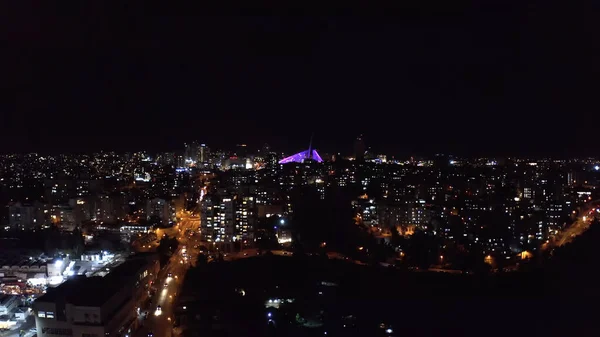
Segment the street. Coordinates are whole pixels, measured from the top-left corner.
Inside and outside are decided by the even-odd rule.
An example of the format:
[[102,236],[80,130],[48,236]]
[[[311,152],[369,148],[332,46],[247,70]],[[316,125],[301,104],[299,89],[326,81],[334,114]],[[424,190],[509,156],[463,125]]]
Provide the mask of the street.
[[177,250],[171,257],[165,267],[161,269],[155,283],[156,292],[152,298],[151,306],[145,308],[141,308],[141,312],[149,312],[146,318],[139,317],[144,321],[143,326],[133,334],[137,337],[146,337],[151,333],[157,337],[168,337],[172,335],[174,305],[176,301],[176,297],[179,293],[185,277],[187,270],[196,263],[197,256],[199,251],[193,247],[198,245],[200,241],[198,232],[199,222],[199,218],[185,214],[173,233],[178,237],[179,245]]
[[33,336],[37,333],[33,331],[30,329],[35,328],[35,320],[33,316],[28,316],[25,322],[22,323],[19,328],[1,333],[0,334],[1,337],[19,337],[20,335],[20,331],[23,330],[24,332],[23,337],[29,337]]
[[561,232],[550,242],[542,247],[544,249],[559,247],[564,245],[572,241],[576,237],[584,233],[588,229],[590,225],[593,221],[595,217],[595,213],[597,212],[598,204],[597,202],[591,202],[586,205],[586,207],[582,207],[579,217],[575,221],[575,222]]

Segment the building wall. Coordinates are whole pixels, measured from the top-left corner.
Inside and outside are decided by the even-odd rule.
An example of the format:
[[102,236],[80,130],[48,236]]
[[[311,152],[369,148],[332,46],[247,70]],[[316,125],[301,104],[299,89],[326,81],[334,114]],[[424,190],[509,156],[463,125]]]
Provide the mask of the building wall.
[[267,214],[271,216],[272,215],[280,215],[284,213],[283,206],[281,205],[258,205],[257,208],[257,215],[259,218],[263,218],[267,216]]
[[72,313],[73,323],[92,323],[99,324],[102,322],[101,315],[101,308],[97,307],[77,306],[71,306]]
[[38,212],[36,206],[32,205],[28,205],[19,203],[16,203],[9,206],[8,223],[10,230],[31,230],[38,226],[42,225],[40,220],[39,222]]
[[170,202],[164,199],[156,198],[147,201],[146,212],[148,219],[153,215],[158,217],[165,225],[171,222],[175,221],[175,209]]
[[64,320],[58,319],[57,314],[58,309],[56,303],[42,302],[35,302],[34,310],[37,333],[38,337],[70,336],[72,336],[72,327],[70,322],[66,319]]
[[102,316],[100,307],[74,306],[69,306],[71,313],[70,317],[72,318],[73,322],[72,331],[73,329],[73,336],[96,336],[100,337],[105,335],[105,324]]
[[47,271],[48,277],[58,276],[62,276],[63,272],[70,262],[70,258],[66,257],[62,259],[62,263],[58,263],[55,261],[53,261],[47,264]]
[[[100,306],[84,306],[67,303],[61,306],[60,299],[55,303],[43,302],[44,296],[34,302],[34,311],[36,318],[36,326],[39,337],[72,336],[113,336],[130,321],[135,317],[135,308],[144,299],[145,285],[155,278],[159,270],[159,265],[156,258],[149,256],[146,264],[130,277],[122,280],[122,286],[114,293]],[[48,317],[48,312],[52,313],[52,317]]]

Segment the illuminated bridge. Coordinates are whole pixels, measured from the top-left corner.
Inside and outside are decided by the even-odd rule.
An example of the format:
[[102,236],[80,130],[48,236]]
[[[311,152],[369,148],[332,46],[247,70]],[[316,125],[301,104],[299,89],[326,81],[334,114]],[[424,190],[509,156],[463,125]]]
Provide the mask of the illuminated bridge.
[[279,164],[294,163],[302,163],[306,161],[313,161],[321,163],[323,160],[317,152],[312,146],[312,142],[314,134],[312,134],[310,140],[308,150],[306,150],[285,158],[279,161]]
[[279,164],[284,164],[294,162],[298,163],[302,163],[307,160],[313,160],[317,162],[323,162],[323,160],[317,152],[316,150],[312,149],[309,148],[308,150],[294,154],[294,155],[287,157],[279,161]]

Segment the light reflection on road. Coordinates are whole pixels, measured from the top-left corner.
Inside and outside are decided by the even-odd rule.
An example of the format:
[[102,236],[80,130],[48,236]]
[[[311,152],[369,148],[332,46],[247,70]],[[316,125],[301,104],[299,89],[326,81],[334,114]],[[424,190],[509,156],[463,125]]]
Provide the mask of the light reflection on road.
[[[191,236],[185,234],[187,229],[190,229],[192,233],[196,233],[199,225],[199,218],[184,217],[177,227],[178,231],[173,231],[178,234],[179,248],[170,259],[167,265],[159,274],[155,284],[157,290],[152,299],[152,305],[148,308],[142,309],[148,311],[149,315],[144,321],[144,326],[134,333],[134,337],[146,337],[150,331],[157,337],[162,336],[168,337],[172,335],[172,329],[174,321],[173,312],[175,301],[184,279],[186,273],[192,262],[195,263],[199,251],[193,247],[199,244],[199,239],[198,235]],[[186,246],[186,252],[188,256],[188,262],[180,263],[183,258],[182,246]],[[161,306],[160,315],[155,315],[158,306]],[[173,277],[166,277],[170,272]]]
[[572,241],[576,237],[584,233],[590,226],[594,219],[595,213],[598,206],[599,201],[595,201],[593,202],[589,202],[586,207],[582,209],[579,216],[572,225],[560,232],[554,239],[554,240],[545,245],[544,249],[550,248],[554,248],[562,246]]

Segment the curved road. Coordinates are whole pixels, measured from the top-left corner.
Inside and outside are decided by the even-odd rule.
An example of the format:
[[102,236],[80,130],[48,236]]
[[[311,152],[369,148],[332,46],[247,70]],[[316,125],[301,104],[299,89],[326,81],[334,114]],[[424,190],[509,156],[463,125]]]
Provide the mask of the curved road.
[[588,229],[594,218],[594,213],[597,208],[600,207],[600,200],[596,200],[587,203],[582,209],[579,216],[572,225],[562,231],[556,236],[554,240],[547,245],[545,245],[545,248],[554,248],[562,246],[572,241],[576,237],[584,233]]

